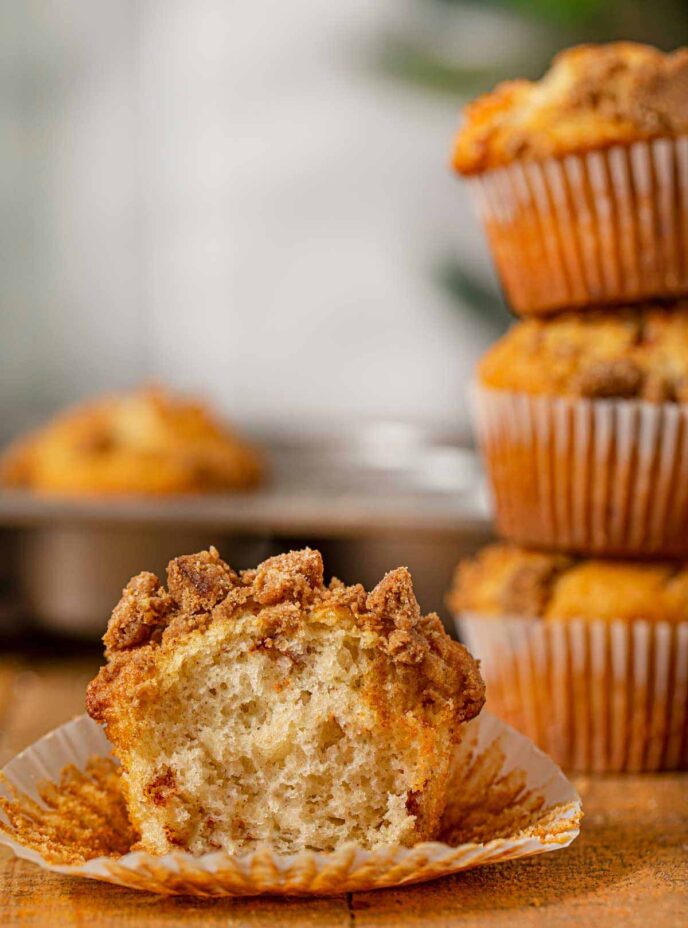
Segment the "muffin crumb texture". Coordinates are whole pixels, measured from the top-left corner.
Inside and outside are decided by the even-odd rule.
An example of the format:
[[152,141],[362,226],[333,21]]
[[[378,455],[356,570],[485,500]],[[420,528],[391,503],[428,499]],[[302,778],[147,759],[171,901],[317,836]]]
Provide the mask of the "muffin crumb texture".
[[108,662],[88,688],[87,707],[92,718],[104,723],[122,768],[122,785],[130,817],[144,849],[157,854],[181,847],[196,854],[221,849],[234,853],[266,844],[285,854],[303,849],[330,850],[349,840],[369,849],[383,844],[410,844],[436,836],[445,806],[450,761],[461,723],[479,714],[485,691],[476,663],[462,646],[449,639],[436,614],[421,615],[406,568],[389,572],[372,592],[334,580],[325,586],[321,554],[308,548],[269,559],[254,570],[236,573],[212,550],[175,559],[169,564],[167,589],[151,574],[141,574],[130,582],[112,616],[104,639]]
[[688,48],[665,53],[646,45],[627,42],[618,42],[604,45],[582,45],[567,50],[556,56],[550,69],[540,81],[514,80],[499,84],[492,92],[478,98],[466,108],[464,125],[457,137],[454,152],[454,165],[460,173],[472,174],[503,166],[517,159],[543,159],[662,137],[675,137],[688,132]]
[[453,612],[472,612],[489,616],[523,616],[555,621],[577,620],[630,621],[640,620],[677,623],[688,620],[688,565],[668,562],[640,562],[578,558],[498,543],[484,548],[475,557],[462,561],[457,568],[447,602]]
[[484,386],[497,389],[519,391],[531,394],[552,394],[594,399],[640,399],[655,403],[667,402],[688,403],[688,302],[680,301],[670,308],[652,303],[633,308],[587,310],[583,313],[565,313],[546,320],[531,318],[515,324],[484,356],[479,365],[479,379]]

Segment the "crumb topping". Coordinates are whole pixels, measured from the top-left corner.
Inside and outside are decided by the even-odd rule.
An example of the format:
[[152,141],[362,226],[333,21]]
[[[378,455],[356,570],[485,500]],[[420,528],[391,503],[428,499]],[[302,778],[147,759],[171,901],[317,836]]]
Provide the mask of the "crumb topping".
[[464,647],[449,639],[437,614],[423,615],[414,593],[411,575],[405,566],[389,572],[369,594],[359,583],[348,587],[335,578],[326,587],[321,553],[308,548],[272,557],[253,570],[237,573],[223,561],[213,546],[207,551],[174,559],[167,567],[167,591],[153,574],[142,573],[130,581],[112,615],[104,639],[108,663],[89,686],[86,706],[93,717],[103,722],[108,710],[112,688],[142,680],[153,669],[158,651],[178,647],[189,634],[209,628],[216,621],[230,621],[236,616],[250,612],[256,617],[260,648],[290,653],[291,639],[302,622],[311,621],[328,609],[361,630],[373,632],[380,651],[392,661],[413,670],[436,693],[446,698],[456,698],[460,690],[461,704],[456,706],[457,715],[464,720],[478,714],[484,700],[484,688],[477,664]]
[[167,572],[168,588],[170,596],[179,606],[181,611],[193,614],[207,612],[224,599],[237,583],[238,578],[234,571],[221,559],[217,550],[213,546],[207,551],[179,557],[170,562]]
[[366,602],[368,610],[394,629],[388,633],[387,651],[397,662],[409,664],[418,664],[426,657],[428,648],[427,639],[418,629],[421,618],[421,611],[415,596],[411,575],[407,568],[401,567],[388,573],[368,596]]
[[391,622],[399,629],[412,629],[418,624],[421,616],[420,608],[415,596],[411,575],[406,567],[401,567],[393,571],[388,572],[367,598],[367,606],[370,611],[376,614],[384,621]]
[[124,590],[120,601],[114,610],[103,639],[106,649],[106,655],[140,646],[147,643],[157,634],[161,633],[167,624],[175,601],[163,588],[155,575],[149,572],[143,572],[131,580]]
[[312,603],[316,592],[322,590],[324,570],[322,558],[319,552],[307,549],[276,556],[267,560],[257,568],[253,582],[253,595],[256,601],[262,605],[274,605],[289,601],[304,605]]
[[493,91],[478,98],[466,108],[464,125],[457,137],[454,152],[454,164],[459,173],[470,174],[505,165],[516,159],[537,159],[583,152],[597,148],[666,136],[673,137],[688,132],[688,49],[683,48],[666,54],[650,46],[627,42],[617,42],[604,45],[582,45],[567,50],[556,56],[549,71],[540,81],[514,80],[499,84]]

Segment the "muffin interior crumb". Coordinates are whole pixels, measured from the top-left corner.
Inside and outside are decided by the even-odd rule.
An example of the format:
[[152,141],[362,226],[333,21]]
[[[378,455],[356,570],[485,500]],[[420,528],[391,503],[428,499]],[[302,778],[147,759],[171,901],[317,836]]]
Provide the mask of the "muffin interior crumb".
[[279,850],[332,849],[347,839],[365,845],[405,842],[414,830],[412,784],[421,759],[410,744],[402,756],[391,732],[376,727],[374,715],[360,701],[371,661],[357,636],[325,624],[313,624],[292,649],[275,648],[270,640],[256,641],[251,633],[252,616],[238,617],[231,642],[210,629],[200,646],[186,653],[146,721],[144,743],[130,764],[130,776],[145,779],[144,797],[167,814],[148,820],[141,833],[147,846],[163,846],[168,842],[199,853],[209,847],[237,849],[248,844],[267,843]]

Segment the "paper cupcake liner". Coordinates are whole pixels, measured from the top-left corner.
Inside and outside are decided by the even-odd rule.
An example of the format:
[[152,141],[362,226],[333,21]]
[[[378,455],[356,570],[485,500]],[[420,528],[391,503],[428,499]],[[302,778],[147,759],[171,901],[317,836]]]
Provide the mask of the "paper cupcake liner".
[[36,742],[4,768],[0,792],[0,840],[19,856],[51,871],[99,880],[157,893],[211,896],[290,895],[328,895],[422,882],[476,866],[564,848],[578,835],[581,812],[579,796],[554,763],[524,737],[485,712],[468,726],[456,751],[443,834],[447,842],[426,842],[413,847],[389,846],[370,851],[348,844],[331,853],[304,852],[283,856],[267,848],[239,855],[216,852],[197,857],[181,851],[158,857],[135,851],[113,856],[101,855],[84,860],[84,834],[109,834],[113,849],[121,845],[122,835],[114,826],[122,809],[121,796],[103,791],[96,783],[95,771],[109,764],[110,745],[100,727],[83,715]]
[[492,488],[497,526],[503,536],[522,543],[580,552],[623,556],[688,557],[688,406],[670,403],[653,404],[634,400],[595,400],[533,395],[478,387],[474,394],[477,431]]
[[535,742],[565,769],[592,772],[652,771],[688,769],[688,622],[673,625],[668,623],[581,621],[546,621],[516,617],[495,617],[466,613],[456,618],[457,633],[478,659],[487,685],[488,707]]
[[601,303],[677,297],[688,293],[688,137],[616,145],[604,150],[537,161],[517,161],[508,166],[483,173],[469,182],[508,298],[516,311],[528,314]]

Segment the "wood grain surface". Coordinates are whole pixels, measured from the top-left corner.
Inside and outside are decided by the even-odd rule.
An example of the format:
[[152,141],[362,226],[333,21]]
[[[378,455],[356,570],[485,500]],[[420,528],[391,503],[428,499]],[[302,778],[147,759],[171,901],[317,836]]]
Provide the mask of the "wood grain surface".
[[[138,926],[145,928],[179,925],[216,926],[304,926],[363,928],[402,926],[492,926],[496,928],[558,928],[564,926],[607,928],[676,928],[688,924],[688,774],[579,779],[575,782],[583,797],[586,815],[580,838],[569,849],[531,859],[494,865],[415,887],[313,900],[256,899],[219,901],[156,897],[98,883],[49,874],[0,850],[0,926],[28,928]],[[99,662],[95,655],[81,660],[0,658],[0,764],[47,731],[83,710],[84,687]]]

